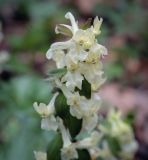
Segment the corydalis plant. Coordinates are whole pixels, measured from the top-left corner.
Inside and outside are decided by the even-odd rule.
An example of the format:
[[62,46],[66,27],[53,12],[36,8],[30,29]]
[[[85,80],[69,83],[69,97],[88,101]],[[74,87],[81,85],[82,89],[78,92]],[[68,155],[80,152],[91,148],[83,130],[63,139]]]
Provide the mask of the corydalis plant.
[[119,113],[113,110],[104,118],[98,115],[101,100],[97,92],[105,80],[103,77],[103,71],[101,59],[107,54],[107,49],[98,43],[96,37],[101,33],[100,29],[103,19],[95,18],[92,26],[86,29],[80,29],[72,14],[69,12],[64,16],[71,21],[71,25],[60,24],[56,28],[56,33],[60,33],[71,37],[68,41],[62,42],[57,42],[52,44],[46,55],[48,59],[52,59],[56,62],[57,69],[50,71],[49,78],[54,84],[55,92],[49,104],[40,103],[39,106],[35,101],[34,106],[35,110],[42,116],[41,124],[41,128],[47,130],[54,130],[56,134],[55,138],[50,142],[46,153],[40,152],[35,152],[35,156],[37,160],[95,160],[99,158],[106,160],[128,159],[132,159],[135,150],[137,145],[133,138],[133,134],[130,126],[123,121]]

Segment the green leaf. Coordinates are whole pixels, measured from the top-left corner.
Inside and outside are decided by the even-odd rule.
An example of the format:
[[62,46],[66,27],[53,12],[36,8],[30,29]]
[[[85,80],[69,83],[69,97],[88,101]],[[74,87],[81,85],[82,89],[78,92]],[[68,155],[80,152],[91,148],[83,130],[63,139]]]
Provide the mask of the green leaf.
[[82,150],[77,150],[78,152],[78,159],[74,159],[77,160],[91,160],[90,154],[89,154],[88,150],[84,149],[80,149]]
[[135,121],[135,112],[133,111],[134,112],[129,112],[126,116],[124,121],[126,121],[124,122],[131,126],[133,126]]
[[81,131],[82,125],[82,119],[78,119],[75,117],[74,117],[69,113],[66,118],[65,116],[64,119],[63,118],[65,126],[68,128],[72,138],[76,137],[79,133]]
[[73,138],[79,133],[82,127],[82,122],[81,118],[80,120],[76,118],[71,115],[69,110],[70,106],[66,104],[68,103],[67,102],[66,98],[62,92],[60,92],[55,101],[55,107],[57,116],[58,116],[63,119],[64,123],[64,125],[68,128],[70,133]]
[[61,117],[62,119],[66,117],[67,117],[67,116],[69,113],[69,106],[67,104],[66,98],[62,92],[60,92],[55,101],[55,108],[57,116]]
[[109,147],[113,155],[118,157],[119,151],[120,153],[121,148],[120,144],[117,138],[113,137],[107,137],[107,142],[108,140]]
[[58,133],[53,140],[49,143],[47,153],[47,160],[61,160],[61,151],[60,151],[63,145],[62,137],[60,133]]
[[64,76],[67,71],[67,69],[66,68],[63,68],[59,69],[54,69],[50,71],[49,70],[48,76],[49,74],[49,78],[54,77],[60,78],[61,76],[62,78],[63,74]]
[[82,89],[81,90],[77,88],[76,87],[76,91],[79,91],[79,94],[82,96],[84,96],[89,99],[91,98],[91,85],[85,78],[82,82]]
[[91,158],[89,152],[85,149],[81,149],[83,150],[78,150],[78,154],[79,156],[78,160],[91,160]]

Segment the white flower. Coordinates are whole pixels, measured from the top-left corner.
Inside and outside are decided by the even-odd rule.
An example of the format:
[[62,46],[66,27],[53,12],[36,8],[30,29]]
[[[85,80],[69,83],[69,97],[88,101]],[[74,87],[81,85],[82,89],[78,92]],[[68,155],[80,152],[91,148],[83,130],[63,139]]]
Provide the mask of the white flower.
[[61,89],[67,100],[67,104],[70,105],[70,111],[71,115],[77,118],[77,119],[81,119],[82,117],[82,111],[80,107],[81,107],[80,102],[81,104],[82,99],[85,100],[87,99],[83,96],[80,96],[78,92],[74,92],[74,93],[69,90],[65,85],[66,84],[62,84],[59,80],[56,80],[56,82],[57,86]]
[[101,125],[100,127],[101,131],[108,134],[108,130],[110,134],[112,136],[119,137],[120,141],[125,142],[129,142],[133,137],[132,130],[130,126],[123,121],[121,116],[121,112],[118,111],[118,112],[114,110],[110,110],[110,111],[107,117],[107,120],[110,125],[110,128],[108,128],[105,126]]
[[81,73],[81,71],[79,67],[79,60],[85,59],[87,55],[85,53],[84,56],[81,54],[78,55],[77,53],[71,50],[66,56],[65,58],[65,62],[67,67],[67,72],[62,78],[62,82],[66,82],[66,85],[69,90],[74,91],[75,87],[78,87],[80,90],[82,86],[82,81],[84,78]]
[[66,82],[66,83],[67,88],[71,91],[74,91],[75,87],[78,87],[80,90],[82,86],[82,81],[84,78],[79,71],[80,70],[76,70],[74,71],[68,71],[62,78],[62,82]]
[[51,100],[49,104],[47,105],[43,103],[41,103],[38,105],[36,101],[33,105],[35,110],[39,113],[42,118],[41,123],[41,128],[47,130],[57,130],[58,126],[57,125],[56,118],[55,120],[54,114],[55,110],[54,105],[55,100],[58,95],[58,93],[55,93]]
[[57,68],[64,68],[66,64],[65,63],[65,54],[63,50],[58,50],[56,51],[55,51],[53,55],[53,59],[56,63]]
[[43,152],[37,151],[39,152],[35,151],[34,150],[35,159],[38,160],[47,160],[47,154]]
[[102,134],[96,131],[93,131],[90,135],[89,137],[84,138],[84,139],[77,142],[76,143],[77,148],[81,149],[86,148],[88,149],[95,148],[97,147],[99,142],[102,137]]
[[89,132],[93,130],[97,125],[98,121],[98,117],[97,113],[100,107],[100,99],[94,99],[94,98],[87,100],[84,96],[80,96],[78,92],[76,92],[72,93],[65,90],[64,89],[64,93],[66,96],[67,100],[67,104],[70,105],[70,111],[71,115],[79,119],[83,118],[83,128]]
[[81,73],[83,74],[85,78],[91,85],[92,90],[94,91],[98,90],[99,87],[103,84],[105,80],[102,76],[103,76],[103,71],[101,71],[102,67],[102,63],[100,62],[98,63],[91,64],[89,63],[85,63],[81,64],[80,69],[81,69]]
[[103,21],[102,17],[101,19],[100,17],[100,21],[97,16],[94,20],[93,27],[93,32],[95,35],[99,35],[101,33],[100,28]]
[[99,75],[103,72],[101,71],[102,67],[102,63],[100,62],[98,63],[93,63],[95,64],[87,63],[81,63],[80,66],[81,72],[89,83],[92,84],[93,79],[97,76],[95,75]]
[[58,80],[57,79],[56,83],[60,89],[61,89],[67,100],[67,104],[70,106],[70,111],[71,115],[79,119],[83,118],[83,128],[89,131],[93,130],[96,126],[98,122],[98,117],[97,113],[100,107],[100,97],[98,95],[94,94],[93,93],[91,99],[87,99],[83,96],[80,96],[79,92],[72,92],[63,84]]
[[58,95],[58,91],[57,93],[55,93],[51,100],[49,104],[47,105],[43,103],[41,103],[38,105],[36,101],[33,105],[34,107],[34,108],[40,115],[40,116],[44,118],[44,117],[48,117],[50,115],[54,114],[55,108],[54,109],[54,104],[55,100]]
[[90,100],[85,100],[80,103],[81,109],[83,111],[81,111],[83,114],[83,128],[89,132],[90,132],[97,126],[98,122],[98,111],[100,108],[100,97],[95,94],[93,94]]
[[57,42],[52,44],[46,54],[47,59],[52,59],[55,52],[63,50],[66,50],[72,47],[74,44],[70,39],[69,41],[61,42]]
[[97,126],[98,122],[98,117],[97,113],[92,114],[94,115],[88,116],[84,116],[83,119],[83,128],[89,132],[90,132]]
[[78,158],[78,154],[76,150],[75,145],[71,142],[70,138],[71,139],[69,132],[65,127],[63,123],[62,119],[58,118],[60,131],[61,131],[63,142],[63,148],[61,150],[61,156],[62,160],[69,160],[77,158],[76,159]]
[[66,65],[68,70],[70,71],[74,71],[79,68],[78,67],[79,58],[75,50],[73,49],[71,49],[67,55],[66,54],[65,61]]
[[[69,70],[73,70],[78,69],[79,66],[78,65],[79,63],[85,61],[86,57],[87,59],[88,53],[89,52],[84,51],[82,48],[75,45],[76,46],[74,46],[70,48],[68,53],[66,55],[66,65],[68,69]],[[74,69],[73,67],[74,64]]]
[[41,103],[38,105],[36,101],[33,105],[33,106],[37,113],[38,112],[42,118],[47,117],[50,115],[51,112],[53,115],[54,109],[55,108],[49,107],[51,108],[47,107],[47,105],[43,103]]
[[110,127],[105,126],[103,125],[99,125],[99,128],[102,133],[109,135],[118,139],[118,141],[121,147],[121,152],[120,150],[119,154],[123,159],[132,159],[133,154],[136,150],[138,146],[137,145],[136,141],[134,141],[134,136],[131,127],[124,122],[121,117],[121,113],[114,110],[111,110],[108,115],[107,117],[107,121]]
[[92,159],[97,159],[98,155],[99,157],[100,150],[98,146],[99,143],[103,136],[103,134],[97,131],[94,131],[90,134],[91,135],[75,143],[76,147],[76,148],[81,149],[88,149],[88,150],[90,154]]
[[41,123],[41,128],[44,130],[51,130],[56,131],[58,127],[58,125],[56,119],[52,114],[50,117],[42,118]]
[[70,94],[68,95],[67,100],[67,104],[70,105],[70,111],[71,115],[77,118],[77,119],[81,119],[83,116],[82,109],[80,108],[84,106],[82,106],[83,104],[81,102],[87,99],[83,96],[80,96],[78,92],[74,92],[76,93]]
[[75,34],[73,38],[73,39],[76,43],[77,44],[80,46],[82,46],[84,50],[87,50],[91,48],[94,44],[96,40],[94,35],[91,29],[84,30],[80,29],[75,33]]
[[[121,149],[118,153],[119,159],[131,159],[134,152],[137,148],[137,143],[133,139],[133,133],[131,128],[123,121],[119,112],[112,111],[107,115],[107,119],[105,119],[108,125],[101,123],[98,126],[98,112],[100,108],[100,97],[93,91],[97,91],[104,82],[103,74],[104,74],[102,65],[101,60],[102,57],[108,54],[106,48],[102,45],[98,44],[96,37],[98,35],[101,33],[100,29],[103,19],[97,17],[95,18],[92,26],[84,30],[79,28],[77,23],[73,15],[69,12],[64,16],[71,21],[71,25],[61,24],[55,27],[55,32],[70,36],[72,37],[68,41],[62,42],[57,42],[52,44],[46,55],[48,59],[52,59],[55,61],[57,68],[63,68],[67,71],[59,78],[58,76],[53,78],[56,87],[58,87],[63,93],[67,100],[67,104],[69,107],[69,111],[72,116],[78,119],[82,119],[82,126],[81,130],[88,133],[89,136],[78,141],[72,142],[70,134],[68,128],[65,127],[62,119],[58,117],[55,117],[55,108],[54,104],[58,93],[55,94],[52,99],[48,105],[41,103],[38,105],[35,101],[34,106],[35,110],[39,113],[42,118],[41,123],[41,128],[48,130],[54,130],[56,131],[58,127],[62,137],[63,145],[61,149],[61,160],[65,160],[78,159],[78,154],[77,149],[86,149],[90,152],[91,159],[97,159],[98,157],[102,158],[106,160],[117,160],[112,153],[109,144],[108,139],[103,138],[109,136],[116,138],[119,143]],[[91,97],[88,98],[82,95],[84,90],[82,90],[82,81],[85,79],[91,86]],[[35,152],[36,160],[47,160],[47,154],[40,152]],[[79,134],[78,136],[75,140],[79,139]],[[98,144],[102,144],[100,148]]]
[[[77,22],[75,20],[73,15],[69,12],[64,16],[71,21],[71,26],[62,24],[62,26],[67,28],[72,31],[73,35],[71,39],[65,42],[59,42],[52,44],[50,48],[47,52],[46,55],[48,59],[52,59],[51,58],[55,61],[58,68],[62,68],[66,66],[68,71],[62,78],[62,82],[65,82],[69,90],[74,91],[75,87],[77,87],[81,90],[82,80],[84,79],[83,75],[84,75],[88,82],[91,83],[92,90],[97,90],[104,81],[102,77],[103,72],[101,71],[102,67],[101,62],[99,61],[101,56],[103,56],[107,54],[107,49],[103,46],[99,44],[97,44],[97,41],[95,37],[95,34],[97,34],[102,22],[102,19],[99,20],[98,17],[95,18],[93,26],[85,30],[79,29],[78,26]],[[57,27],[56,32],[60,32]]]
[[89,63],[94,63],[92,64],[97,63],[99,62],[101,57],[103,57],[103,56],[108,54],[107,51],[107,49],[103,46],[99,44],[96,43],[90,50],[88,55],[86,59],[86,62]]
[[78,52],[79,60],[80,62],[84,62],[88,56],[89,52],[84,50],[80,47],[78,51],[76,52]]
[[76,147],[79,149],[88,149],[88,150],[90,154],[92,159],[96,159],[99,155],[100,149],[99,150],[98,145],[103,136],[103,134],[98,132],[99,131],[93,131],[90,135],[90,136],[83,139],[77,142],[76,143]]

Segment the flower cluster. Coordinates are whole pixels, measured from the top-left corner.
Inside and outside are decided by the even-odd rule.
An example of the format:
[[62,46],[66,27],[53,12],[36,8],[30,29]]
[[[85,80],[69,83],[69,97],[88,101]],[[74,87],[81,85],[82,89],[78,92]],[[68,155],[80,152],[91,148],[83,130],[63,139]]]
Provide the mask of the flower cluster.
[[[103,19],[96,17],[93,22],[93,25],[86,29],[80,29],[72,14],[69,12],[64,16],[71,21],[71,25],[67,25],[63,24],[56,26],[55,33],[60,33],[66,35],[71,35],[70,39],[64,42],[57,42],[52,44],[46,55],[48,59],[52,59],[55,61],[57,68],[57,73],[56,71],[49,73],[55,76],[50,77],[55,84],[56,88],[58,88],[54,94],[49,104],[40,103],[39,106],[35,101],[34,106],[35,110],[41,115],[42,119],[41,124],[41,128],[47,130],[53,130],[60,133],[62,141],[61,146],[59,149],[60,155],[60,159],[64,160],[79,159],[82,155],[81,151],[82,151],[88,154],[89,159],[95,159],[98,157],[111,159],[111,157],[115,157],[111,151],[107,139],[104,140],[105,136],[109,136],[114,137],[114,135],[121,137],[121,141],[120,144],[125,142],[126,137],[124,135],[126,132],[131,138],[131,142],[133,139],[132,132],[129,126],[125,124],[122,120],[118,121],[117,119],[122,119],[118,116],[115,118],[113,118],[113,114],[109,115],[107,120],[111,125],[110,131],[102,124],[101,126],[99,123],[98,112],[100,108],[100,104],[101,100],[97,92],[101,85],[104,83],[105,79],[103,76],[103,71],[101,59],[107,54],[107,49],[102,45],[98,44],[96,37],[101,33],[100,29]],[[48,152],[47,154],[40,152],[35,152],[35,156],[37,160],[43,160],[50,159],[54,160],[51,153]],[[85,131],[88,135],[82,138],[78,138],[81,133],[82,135]],[[100,149],[99,143],[103,145]],[[122,154],[122,148],[120,148],[120,153]],[[123,149],[124,151],[126,147],[125,146]]]

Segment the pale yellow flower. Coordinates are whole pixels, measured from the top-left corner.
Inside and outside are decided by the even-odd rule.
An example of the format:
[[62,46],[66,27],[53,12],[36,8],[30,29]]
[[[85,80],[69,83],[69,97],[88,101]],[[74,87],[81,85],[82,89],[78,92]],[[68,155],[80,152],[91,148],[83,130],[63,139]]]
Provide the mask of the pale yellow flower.
[[101,17],[99,21],[99,19],[97,16],[94,20],[93,27],[93,32],[95,35],[99,35],[101,33],[100,28],[103,21],[103,19]]
[[74,34],[73,39],[76,43],[77,44],[83,47],[84,50],[88,50],[95,44],[96,40],[94,34],[93,34],[91,29],[84,30],[80,29],[75,33],[75,36]]
[[58,95],[58,93],[55,93],[51,100],[49,104],[47,105],[43,103],[41,103],[38,105],[36,101],[33,105],[33,106],[35,110],[39,113],[42,118],[41,123],[41,128],[47,130],[57,130],[58,126],[57,125],[56,118],[54,116],[55,109],[54,104],[55,100]]
[[102,137],[102,134],[97,131],[93,131],[90,135],[89,137],[84,138],[84,139],[77,142],[76,143],[77,148],[81,148],[79,149],[85,148],[90,149],[91,148],[95,148],[99,145],[98,144]]

